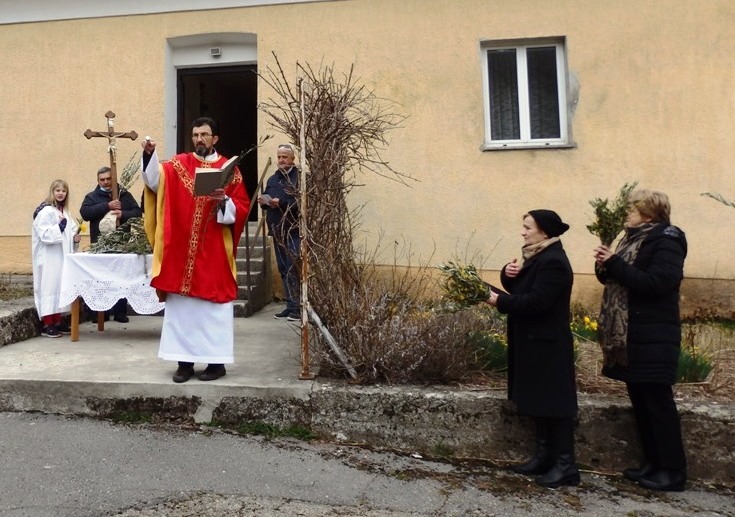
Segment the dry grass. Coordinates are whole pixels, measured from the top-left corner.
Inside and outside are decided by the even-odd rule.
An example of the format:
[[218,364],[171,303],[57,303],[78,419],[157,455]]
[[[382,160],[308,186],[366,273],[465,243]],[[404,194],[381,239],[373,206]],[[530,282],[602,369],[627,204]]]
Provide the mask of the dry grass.
[[[675,386],[675,396],[681,400],[704,399],[713,401],[730,402],[735,399],[735,331],[726,325],[710,322],[688,322],[683,325],[683,347],[696,346],[698,352],[709,358],[713,365],[713,370],[704,382],[692,383],[680,383]],[[601,394],[619,396],[627,396],[625,384],[607,378],[601,375],[602,355],[597,343],[585,340],[578,340],[578,359],[576,364],[578,389],[581,393]]]
[[[394,383],[459,383],[481,374],[480,359],[477,350],[466,337],[474,332],[493,329],[503,332],[503,321],[495,311],[484,305],[458,310],[448,310],[443,304],[428,302],[422,294],[430,276],[396,275],[390,283],[376,276],[372,267],[367,267],[361,271],[362,278],[358,290],[345,283],[333,283],[328,300],[324,299],[322,305],[329,331],[340,346],[358,375],[357,383],[368,384],[381,382]],[[320,365],[320,374],[324,376],[345,377],[345,367],[324,343],[320,335],[315,335],[317,345],[314,354]]]
[[577,340],[577,361],[576,366],[578,391],[581,393],[604,394],[619,396],[627,396],[625,384],[605,377],[600,373],[603,359],[600,347],[597,343],[585,340]]
[[0,301],[8,301],[26,297],[33,296],[33,289],[32,278],[29,279],[26,275],[0,275]]
[[712,371],[703,383],[679,384],[676,388],[677,395],[682,398],[704,398],[718,401],[731,402],[735,399],[735,329],[730,322],[704,321],[700,322],[689,322],[684,325],[683,340],[683,346],[696,346],[698,353],[709,358],[713,366]]

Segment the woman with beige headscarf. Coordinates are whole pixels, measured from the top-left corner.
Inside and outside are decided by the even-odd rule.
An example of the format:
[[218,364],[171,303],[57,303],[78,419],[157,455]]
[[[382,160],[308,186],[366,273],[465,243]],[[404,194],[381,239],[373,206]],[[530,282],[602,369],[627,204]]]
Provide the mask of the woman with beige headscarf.
[[533,418],[535,426],[535,451],[528,461],[512,466],[511,470],[517,473],[536,477],[536,484],[551,488],[580,484],[580,474],[574,457],[574,421],[578,410],[574,362],[573,337],[570,328],[570,301],[573,282],[573,272],[560,238],[569,228],[556,212],[545,208],[528,211],[523,217],[521,234],[524,243],[521,249],[523,260],[521,264],[515,258],[501,269],[501,282],[507,293],[492,292],[487,302],[507,316],[508,368],[508,399],[514,402],[519,414]]

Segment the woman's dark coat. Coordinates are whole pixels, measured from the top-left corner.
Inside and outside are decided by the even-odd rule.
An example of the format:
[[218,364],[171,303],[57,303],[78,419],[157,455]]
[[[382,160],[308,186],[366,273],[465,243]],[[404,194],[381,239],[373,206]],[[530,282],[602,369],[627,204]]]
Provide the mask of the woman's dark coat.
[[627,263],[619,255],[614,255],[604,263],[602,268],[596,268],[596,275],[602,284],[614,279],[628,289],[628,336],[627,343],[628,367],[617,366],[603,369],[603,375],[626,382],[641,383],[675,384],[681,338],[681,326],[679,308],[679,289],[683,276],[683,266],[687,251],[687,244],[684,232],[677,227],[661,223],[652,229],[641,245],[632,265]]
[[509,294],[499,294],[497,305],[500,312],[507,314],[508,354],[508,398],[516,403],[519,414],[537,417],[575,417],[577,410],[577,401],[574,362],[573,339],[570,328],[570,300],[573,281],[572,269],[561,243],[556,242],[526,262],[515,278],[506,277],[504,268],[501,274],[502,284]]

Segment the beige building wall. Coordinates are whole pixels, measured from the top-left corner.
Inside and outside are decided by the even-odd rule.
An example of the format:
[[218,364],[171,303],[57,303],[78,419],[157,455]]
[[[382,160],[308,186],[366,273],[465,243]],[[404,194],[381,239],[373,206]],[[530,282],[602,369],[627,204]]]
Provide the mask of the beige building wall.
[[[456,257],[476,262],[491,276],[507,261],[519,255],[521,214],[532,208],[556,209],[572,227],[563,239],[578,278],[577,292],[580,299],[596,298],[591,251],[597,241],[584,227],[593,220],[589,199],[614,196],[626,180],[669,193],[673,205],[672,220],[686,231],[690,247],[684,273],[698,294],[718,293],[719,304],[735,306],[732,225],[735,210],[699,194],[710,190],[735,200],[735,147],[732,143],[735,132],[735,2],[728,0],[619,0],[612,2],[525,0],[340,0],[308,3],[4,25],[0,33],[0,47],[18,49],[4,54],[5,73],[0,76],[0,127],[5,143],[0,200],[6,212],[0,223],[0,272],[30,272],[30,214],[45,195],[51,180],[61,176],[69,181],[74,212],[95,182],[95,170],[108,161],[104,139],[85,140],[84,129],[104,130],[106,110],[116,112],[116,130],[150,134],[162,142],[172,142],[173,128],[165,118],[168,39],[208,33],[246,33],[256,35],[259,70],[274,65],[274,51],[289,74],[296,74],[295,62],[333,65],[339,73],[354,63],[362,82],[379,96],[396,102],[395,109],[409,118],[391,134],[384,156],[396,170],[413,178],[407,186],[378,176],[360,176],[366,187],[355,190],[351,202],[364,206],[358,241],[369,249],[382,246],[381,260],[392,264],[397,241],[402,264],[437,263]],[[566,43],[573,148],[565,149],[483,151],[484,131],[481,41],[485,41],[563,36]],[[118,161],[124,163],[140,144],[119,140]],[[261,113],[258,126],[261,134],[274,132]],[[274,149],[262,148],[261,164]],[[165,157],[175,150],[162,145],[159,150]],[[261,83],[261,99],[270,94]]]

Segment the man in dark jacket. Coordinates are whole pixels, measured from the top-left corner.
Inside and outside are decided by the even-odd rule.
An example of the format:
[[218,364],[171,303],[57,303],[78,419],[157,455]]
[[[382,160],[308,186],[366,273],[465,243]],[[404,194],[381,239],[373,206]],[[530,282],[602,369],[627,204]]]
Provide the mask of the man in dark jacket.
[[263,194],[258,197],[258,202],[266,211],[266,219],[269,233],[273,238],[278,270],[282,280],[286,301],[286,308],[274,318],[295,321],[300,320],[299,256],[300,252],[299,213],[297,198],[300,170],[294,165],[295,153],[292,145],[284,144],[278,147],[277,152],[278,169],[267,181]]
[[[110,167],[104,166],[97,171],[98,186],[91,192],[86,195],[80,208],[80,213],[83,219],[90,222],[90,238],[92,243],[96,242],[100,235],[100,222],[109,212],[116,216],[118,225],[122,224],[135,217],[141,217],[142,210],[132,195],[127,190],[119,190],[119,199],[112,200],[112,176]],[[120,299],[112,309],[114,320],[120,322],[125,323],[129,321],[127,315],[127,299]]]
[[80,209],[80,213],[83,219],[90,222],[90,237],[92,244],[98,240],[100,233],[100,221],[110,212],[117,216],[118,226],[133,218],[142,216],[142,210],[132,195],[127,190],[119,190],[119,199],[112,201],[112,177],[110,167],[104,166],[97,171],[98,186],[91,192],[86,195]]

